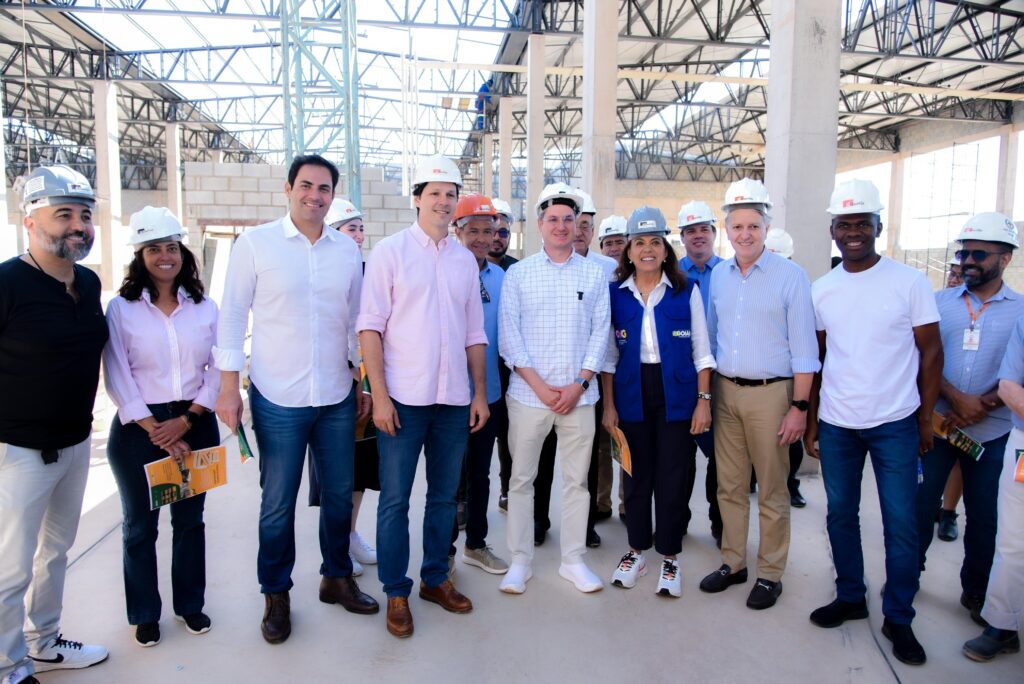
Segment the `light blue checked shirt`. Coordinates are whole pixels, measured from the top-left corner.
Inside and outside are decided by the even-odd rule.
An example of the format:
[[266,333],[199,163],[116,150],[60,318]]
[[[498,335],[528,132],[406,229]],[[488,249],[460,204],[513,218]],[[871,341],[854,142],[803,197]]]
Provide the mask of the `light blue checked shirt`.
[[791,377],[796,373],[814,373],[820,369],[814,312],[808,276],[798,265],[765,249],[746,276],[742,275],[734,257],[716,266],[712,271],[708,323],[713,353],[718,365],[718,372],[724,376],[751,379],[766,379],[778,377]]
[[712,254],[710,258],[705,264],[703,270],[700,270],[689,257],[683,257],[680,261],[680,269],[692,280],[696,283],[699,288],[703,304],[705,315],[708,313],[710,300],[711,278],[714,267],[723,261],[719,256]]
[[[499,351],[509,368],[533,368],[544,382],[552,386],[569,385],[585,369],[598,373],[602,367],[607,349],[610,325],[609,286],[604,268],[574,252],[564,264],[554,263],[543,250],[513,265],[507,272],[501,294],[499,326]],[[513,371],[507,395],[526,405],[539,408],[547,408],[522,378]],[[593,405],[598,399],[597,382],[593,380],[579,401],[580,405]]]
[[[1024,386],[1024,317],[1016,321],[1001,364],[999,368],[997,380],[1005,379]],[[1019,430],[1024,430],[1024,417],[1012,412],[1012,425]]]
[[[980,345],[977,351],[963,350],[964,331],[970,327],[970,317],[963,297],[966,292],[976,315],[984,304],[963,285],[941,290],[934,295],[941,318],[940,327],[944,356],[943,377],[960,391],[971,394],[985,394],[997,386],[999,368],[1017,320],[1024,312],[1024,298],[1004,284],[988,303],[975,322],[975,330],[980,331]],[[1011,410],[1003,406],[989,413],[989,417],[979,423],[962,428],[963,432],[979,442],[986,442],[1007,434],[1011,428]],[[937,412],[944,413],[950,409],[949,403],[940,397],[936,406]]]

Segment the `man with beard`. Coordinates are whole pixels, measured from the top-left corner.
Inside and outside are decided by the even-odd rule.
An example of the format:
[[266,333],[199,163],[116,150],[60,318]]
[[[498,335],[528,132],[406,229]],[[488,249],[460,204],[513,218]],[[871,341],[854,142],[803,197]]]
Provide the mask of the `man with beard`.
[[1024,313],[1024,299],[1003,282],[1002,276],[1019,244],[1016,227],[1008,217],[995,212],[985,212],[968,219],[957,239],[962,247],[955,253],[962,267],[963,285],[938,291],[934,296],[941,317],[940,330],[943,346],[944,368],[936,411],[943,416],[946,429],[958,428],[985,448],[979,458],[943,439],[936,439],[932,450],[922,458],[923,480],[917,492],[917,523],[920,564],[924,568],[940,498],[954,464],[959,464],[962,475],[966,515],[960,601],[978,624],[985,626],[981,613],[994,555],[997,524],[997,495],[1007,439],[1011,429],[1011,413],[998,396],[998,371],[1017,319]]
[[353,239],[325,224],[339,175],[336,166],[316,154],[294,158],[284,188],[290,210],[284,217],[244,232],[235,243],[229,262],[213,357],[221,375],[221,388],[216,404],[216,415],[234,432],[242,419],[239,375],[246,365],[244,346],[250,310],[252,318],[249,400],[259,453],[261,495],[257,575],[266,604],[260,632],[267,643],[279,644],[291,636],[290,592],[296,555],[294,523],[296,500],[308,447],[318,474],[320,506],[320,602],[342,605],[349,613],[372,614],[380,611],[377,602],[357,587],[349,554],[354,470],[355,421],[370,410],[368,398],[357,389],[359,361],[355,331],[362,281],[362,258]]
[[488,261],[499,266],[505,271],[513,264],[517,263],[518,259],[507,255],[510,236],[511,223],[514,219],[511,207],[506,201],[495,197],[493,201],[495,208],[498,213],[495,232],[491,247],[487,257]]
[[912,603],[918,588],[918,542],[914,513],[920,455],[932,450],[932,412],[939,392],[942,364],[942,348],[938,326],[939,316],[929,282],[922,272],[877,254],[874,245],[882,230],[878,189],[869,181],[853,180],[840,184],[833,193],[828,211],[832,216],[831,235],[843,256],[843,263],[812,284],[812,291],[823,369],[812,388],[805,441],[806,453],[820,459],[827,500],[827,526],[836,576],[836,600],[811,612],[810,621],[821,628],[837,628],[847,620],[868,618],[859,513],[865,457],[870,451],[883,521],[886,580],[884,589],[882,634],[893,643],[893,655],[904,664],[921,665],[927,658],[910,625],[915,615]]
[[38,682],[31,673],[57,669],[80,669],[105,660],[106,648],[67,640],[59,631],[68,550],[76,538],[90,459],[92,413],[98,382],[101,353],[109,335],[100,302],[101,282],[91,270],[75,264],[89,254],[95,235],[92,219],[96,198],[87,178],[67,166],[38,167],[26,180],[23,191],[24,224],[30,241],[27,253],[0,264],[0,523],[0,680],[5,684]]

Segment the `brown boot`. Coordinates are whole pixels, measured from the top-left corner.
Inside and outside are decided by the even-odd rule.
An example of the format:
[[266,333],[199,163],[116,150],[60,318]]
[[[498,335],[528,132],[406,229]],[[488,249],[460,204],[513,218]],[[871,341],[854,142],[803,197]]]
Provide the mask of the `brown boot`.
[[323,577],[320,584],[319,593],[319,601],[330,604],[341,604],[347,611],[360,614],[375,614],[379,612],[379,604],[370,596],[361,591],[352,577]]
[[456,590],[451,580],[446,580],[438,586],[431,588],[421,582],[419,595],[421,599],[438,604],[446,610],[455,613],[467,613],[471,611],[473,606],[469,599]]
[[291,631],[290,614],[290,600],[289,593],[287,592],[265,594],[265,611],[261,627],[262,636],[268,643],[275,644],[281,643],[288,639]]
[[410,637],[413,633],[413,619],[409,607],[407,597],[395,597],[388,598],[387,607],[387,630],[393,635],[400,638]]

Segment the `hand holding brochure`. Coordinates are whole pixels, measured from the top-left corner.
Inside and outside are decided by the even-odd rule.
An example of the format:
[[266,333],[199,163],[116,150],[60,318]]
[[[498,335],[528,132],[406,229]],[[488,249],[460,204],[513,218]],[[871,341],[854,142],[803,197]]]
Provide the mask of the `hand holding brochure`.
[[152,462],[145,466],[146,476],[150,491],[151,510],[194,496],[227,483],[226,458],[226,449],[223,445],[214,448],[191,451],[179,458],[169,457]]
[[934,411],[932,418],[933,431],[935,435],[946,440],[951,445],[962,451],[976,461],[980,459],[984,451],[984,447],[978,442],[970,437],[958,428],[951,428],[947,429],[945,426],[945,417]]
[[610,433],[612,440],[612,458],[619,463],[626,474],[632,476],[631,453],[625,436],[621,429],[616,426]]

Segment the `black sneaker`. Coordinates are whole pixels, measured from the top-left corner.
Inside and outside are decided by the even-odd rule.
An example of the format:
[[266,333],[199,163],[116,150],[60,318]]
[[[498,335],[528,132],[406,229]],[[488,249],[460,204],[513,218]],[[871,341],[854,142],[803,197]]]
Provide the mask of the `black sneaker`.
[[821,628],[834,628],[840,626],[847,620],[866,619],[869,615],[865,599],[858,602],[848,602],[837,599],[829,604],[813,611],[810,615],[810,621]]
[[958,538],[957,513],[952,510],[941,509],[938,522],[938,531],[937,535],[940,540],[948,542],[954,541]]
[[781,580],[775,582],[759,578],[756,582],[749,595],[746,604],[748,608],[755,610],[763,610],[774,606],[782,592],[782,584]]
[[200,635],[209,632],[212,626],[212,622],[208,616],[202,612],[195,613],[183,616],[177,616],[177,619],[184,623],[187,631],[194,635]]
[[988,624],[981,615],[985,599],[984,595],[973,595],[963,591],[960,598],[960,604],[965,608],[969,610],[971,619],[977,624],[984,628],[988,628]]
[[611,509],[605,510],[600,510],[600,509],[596,512],[595,519],[598,521],[602,521],[610,519],[612,515]]
[[907,665],[923,665],[926,661],[926,655],[923,648],[916,638],[909,624],[905,625],[891,623],[887,617],[883,622],[881,633],[893,643],[892,653],[897,659]]
[[499,512],[507,513],[508,509],[508,498],[507,494],[499,494],[498,505]]
[[547,530],[542,527],[535,525],[534,536],[534,546],[540,546],[544,543],[546,536]]
[[136,626],[135,636],[135,640],[138,645],[142,647],[151,647],[160,643],[161,639],[159,624],[155,622]]
[[589,528],[587,532],[586,537],[586,546],[590,548],[595,548],[600,547],[601,543],[601,538],[593,528]]
[[1020,649],[1020,643],[1019,636],[1016,630],[1004,630],[989,626],[983,632],[980,636],[965,643],[963,647],[963,652],[966,657],[977,662],[986,662],[992,660],[995,656],[1005,653],[1017,653]]
[[733,574],[729,565],[724,564],[717,570],[712,572],[702,579],[699,588],[706,593],[717,593],[723,591],[732,585],[745,583],[748,578],[748,570],[745,568]]

